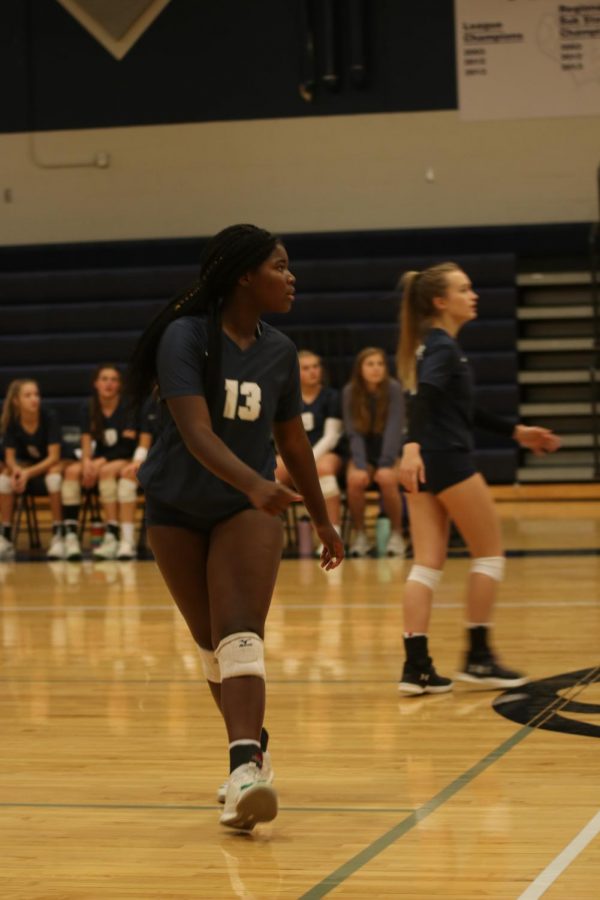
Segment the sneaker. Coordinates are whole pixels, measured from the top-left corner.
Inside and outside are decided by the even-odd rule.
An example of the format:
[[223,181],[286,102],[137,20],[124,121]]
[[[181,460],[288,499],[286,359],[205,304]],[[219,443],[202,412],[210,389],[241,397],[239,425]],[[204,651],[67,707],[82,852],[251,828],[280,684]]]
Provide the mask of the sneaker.
[[63,560],[65,555],[65,543],[61,534],[57,532],[53,534],[49,548],[46,555],[48,560]]
[[404,557],[405,555],[406,547],[404,539],[402,535],[399,531],[392,531],[389,538],[386,549],[386,556],[391,557]]
[[479,658],[466,656],[464,668],[455,674],[456,679],[466,682],[479,684],[491,688],[507,689],[521,686],[527,683],[529,679],[522,674],[508,669],[500,665],[492,654]]
[[114,560],[116,557],[119,543],[116,536],[110,531],[107,530],[99,546],[94,549],[92,556],[94,560]]
[[269,785],[263,776],[262,769],[254,762],[249,762],[238,767],[230,774],[223,812],[220,818],[220,824],[241,831],[251,831],[257,823],[272,821],[277,814],[278,808],[277,795],[273,787]]
[[[269,784],[271,784],[274,778],[274,772],[272,766],[270,751],[266,750],[263,753],[263,757],[262,774],[265,781]],[[219,785],[217,792],[217,802],[224,805],[225,801],[229,782],[228,780]]]
[[432,662],[430,657],[427,668],[419,668],[411,665],[405,661],[401,680],[398,686],[399,692],[408,694],[417,695],[428,693],[441,693],[451,691],[453,687],[453,683],[451,679],[438,674]]
[[64,539],[64,558],[69,561],[80,561],[82,558],[82,552],[80,543],[75,531],[68,531]]
[[13,561],[15,558],[15,548],[13,543],[7,539],[4,535],[0,535],[0,561]]
[[119,560],[131,560],[135,559],[137,555],[135,549],[131,543],[124,539],[120,539],[115,557]]
[[349,549],[349,557],[361,558],[366,557],[372,551],[373,547],[364,531],[357,531]]

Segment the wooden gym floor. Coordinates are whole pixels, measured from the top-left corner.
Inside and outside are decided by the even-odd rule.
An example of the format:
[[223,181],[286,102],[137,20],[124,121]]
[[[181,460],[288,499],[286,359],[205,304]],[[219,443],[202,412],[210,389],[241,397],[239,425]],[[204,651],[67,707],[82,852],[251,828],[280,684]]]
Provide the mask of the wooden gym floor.
[[[600,504],[594,501],[548,502],[505,499],[499,504],[510,558],[498,605],[496,642],[506,663],[527,669],[533,683],[504,695],[457,685],[452,694],[404,698],[395,689],[401,666],[401,597],[409,560],[354,560],[327,577],[311,560],[283,561],[267,632],[268,694],[267,720],[281,809],[275,822],[243,837],[220,828],[214,794],[227,769],[224,731],[203,683],[196,651],[151,562],[83,564],[32,562],[0,564],[0,722],[0,896],[5,900],[174,900],[181,898],[457,898],[552,898],[600,898]],[[468,560],[450,558],[435,604],[431,643],[439,671],[452,674],[462,650],[462,593]]]

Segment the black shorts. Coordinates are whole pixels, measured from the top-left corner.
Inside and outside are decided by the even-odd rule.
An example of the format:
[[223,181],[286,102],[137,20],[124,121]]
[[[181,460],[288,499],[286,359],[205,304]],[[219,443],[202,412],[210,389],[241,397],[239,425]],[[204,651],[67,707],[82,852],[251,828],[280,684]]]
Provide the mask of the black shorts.
[[27,481],[27,491],[30,495],[37,496],[47,496],[48,493],[45,481],[45,474],[40,474]]
[[229,509],[225,512],[217,510],[211,511],[200,511],[195,515],[163,503],[150,495],[146,494],[145,503],[145,519],[147,527],[158,525],[184,528],[193,531],[204,533],[210,532],[215,525],[245,510],[254,508],[249,501],[241,504],[239,508],[233,510]]
[[443,450],[441,451],[422,451],[421,453],[425,468],[426,482],[419,489],[435,495],[469,478],[477,472],[472,452],[467,450]]

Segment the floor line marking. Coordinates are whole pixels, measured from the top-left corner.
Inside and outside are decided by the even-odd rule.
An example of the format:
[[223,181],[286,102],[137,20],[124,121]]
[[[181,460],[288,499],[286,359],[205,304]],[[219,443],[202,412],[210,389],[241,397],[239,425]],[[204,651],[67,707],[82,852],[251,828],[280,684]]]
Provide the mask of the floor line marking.
[[[72,612],[99,612],[108,615],[121,615],[125,613],[172,612],[176,611],[175,605],[155,606],[125,606],[108,608],[102,605],[87,605],[83,604],[60,607],[45,605],[5,607],[0,607],[0,614],[54,613],[63,615]],[[345,610],[359,610],[400,609],[400,603],[335,603],[280,603],[277,608],[283,611],[319,610],[323,613]],[[498,603],[497,608],[504,609],[549,608],[591,608],[600,606],[600,598],[559,601],[548,600],[532,601],[507,601]],[[434,609],[462,609],[465,604],[458,602],[438,602],[433,603]]]
[[[460,790],[469,784],[480,774],[524,739],[535,732],[537,726],[532,724],[538,719],[538,724],[572,699],[572,696],[555,698],[530,721],[476,764],[456,778],[436,795],[383,835],[337,869],[299,898],[299,900],[315,900],[324,896],[348,878],[445,803]],[[596,676],[600,671],[600,667],[594,667],[583,676],[581,681],[572,686],[572,690],[581,692],[586,687],[595,682]]]
[[520,896],[517,900],[536,900],[541,897],[565,870],[600,832],[600,810],[592,818],[574,838],[546,867]]
[[317,900],[336,888],[344,881],[430,815],[495,762],[532,733],[534,729],[524,726],[509,738],[489,753],[481,760],[454,780],[430,800],[425,803],[383,835],[327,876],[320,882],[301,896],[298,900]]
[[[0,809],[18,808],[35,809],[73,809],[142,810],[211,811],[217,811],[222,808],[216,804],[202,805],[189,804],[129,803],[95,803],[39,802],[0,801]],[[356,814],[387,814],[394,815],[413,812],[413,807],[392,807],[388,808],[380,807],[308,807],[280,806],[280,812],[318,813],[333,814],[347,813]]]

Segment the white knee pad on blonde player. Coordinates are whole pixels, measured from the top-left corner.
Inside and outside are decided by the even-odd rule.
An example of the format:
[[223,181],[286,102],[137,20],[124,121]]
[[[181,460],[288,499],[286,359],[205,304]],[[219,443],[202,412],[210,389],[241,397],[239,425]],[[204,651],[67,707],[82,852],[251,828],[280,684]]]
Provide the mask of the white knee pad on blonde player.
[[137,499],[137,483],[131,479],[125,478],[120,478],[118,482],[117,494],[117,498],[120,503],[134,503]]
[[99,479],[98,488],[101,501],[105,503],[113,503],[117,501],[117,482],[115,478],[105,478],[100,480]]
[[200,647],[199,648],[200,657],[202,667],[206,680],[210,682],[217,683],[221,682],[220,666],[214,650],[210,650]]
[[340,495],[340,490],[337,478],[333,475],[325,475],[319,477],[319,482],[324,499]]
[[482,574],[487,576],[494,580],[499,582],[503,580],[505,567],[505,559],[502,555],[497,557],[486,557],[474,558],[471,563],[470,574]]
[[438,570],[422,565],[414,564],[411,569],[407,578],[407,581],[414,581],[423,584],[433,591],[437,587],[442,575],[442,570]]
[[243,676],[255,676],[266,680],[266,674],[264,662],[264,645],[262,640],[257,634],[250,632],[239,632],[227,636],[219,644],[215,652],[220,668],[221,680]]
[[63,505],[68,506],[75,506],[81,504],[81,487],[80,482],[76,480],[64,479],[62,484],[61,493]]
[[9,476],[5,474],[0,474],[0,494],[8,495],[12,493],[11,481]]
[[53,473],[45,475],[45,482],[46,488],[49,494],[54,493],[58,493],[61,489],[63,479],[61,474],[57,473]]

